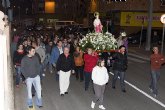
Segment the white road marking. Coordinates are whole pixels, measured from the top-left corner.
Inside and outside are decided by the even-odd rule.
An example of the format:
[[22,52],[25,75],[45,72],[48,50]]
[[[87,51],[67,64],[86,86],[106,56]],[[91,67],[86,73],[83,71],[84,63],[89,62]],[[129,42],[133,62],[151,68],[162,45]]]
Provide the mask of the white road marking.
[[[144,95],[156,103],[165,108],[165,104],[154,98],[145,92],[140,89],[134,85],[125,80],[125,83],[129,85],[130,86]],[[114,73],[110,72],[111,75],[114,75]]]

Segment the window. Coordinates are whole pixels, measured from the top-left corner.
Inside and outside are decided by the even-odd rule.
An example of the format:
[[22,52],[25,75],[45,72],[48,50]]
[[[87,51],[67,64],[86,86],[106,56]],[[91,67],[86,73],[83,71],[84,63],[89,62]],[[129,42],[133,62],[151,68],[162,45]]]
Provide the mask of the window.
[[165,0],[161,0],[161,6],[165,6]]

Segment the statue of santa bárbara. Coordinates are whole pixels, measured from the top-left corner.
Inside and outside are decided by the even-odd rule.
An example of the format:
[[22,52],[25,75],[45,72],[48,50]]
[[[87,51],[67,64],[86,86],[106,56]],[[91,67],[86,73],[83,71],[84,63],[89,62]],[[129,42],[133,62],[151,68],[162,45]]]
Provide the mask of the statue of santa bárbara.
[[102,28],[103,28],[102,24],[99,18],[99,13],[97,12],[94,13],[95,19],[93,23],[94,27],[94,32],[91,32],[87,34],[80,40],[79,44],[82,50],[85,51],[86,51],[87,48],[92,48],[96,51],[100,52],[107,51],[107,52],[113,50],[115,50],[117,48],[117,44],[116,40],[112,34],[108,32],[104,33],[103,32]]
[[97,12],[94,13],[95,19],[93,23],[94,27],[96,33],[101,33],[102,31],[102,29],[103,27],[99,18],[99,13]]

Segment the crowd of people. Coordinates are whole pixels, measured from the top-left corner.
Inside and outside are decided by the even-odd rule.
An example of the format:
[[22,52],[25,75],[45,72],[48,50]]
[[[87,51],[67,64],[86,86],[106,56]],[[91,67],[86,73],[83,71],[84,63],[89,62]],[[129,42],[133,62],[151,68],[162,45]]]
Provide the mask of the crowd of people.
[[[112,66],[112,71],[113,69],[114,75],[112,81],[112,88],[114,89],[116,88],[115,84],[119,75],[120,79],[121,91],[126,93],[125,82],[124,83],[125,77],[125,73],[127,69],[128,65],[127,55],[128,43],[124,44],[120,44],[118,50],[112,54],[108,52],[102,53],[101,57],[96,51],[95,52],[92,48],[88,48],[84,53],[79,45],[79,41],[81,38],[81,36],[77,36],[71,35],[63,37],[59,37],[53,34],[46,34],[48,33],[41,34],[36,32],[32,32],[25,35],[15,35],[11,44],[12,50],[13,63],[16,71],[16,75],[15,82],[17,88],[19,88],[21,81],[26,84],[27,88],[28,95],[27,99],[27,104],[29,108],[33,108],[32,96],[36,94],[36,104],[39,108],[43,107],[42,98],[41,96],[42,92],[41,82],[48,72],[51,73],[55,73],[56,77],[56,81],[59,81],[60,94],[62,97],[68,93],[70,81],[70,77],[73,72],[75,74],[75,78],[81,82],[84,82],[85,86],[84,90],[88,92],[88,90],[92,81],[94,92],[94,97],[91,104],[91,108],[95,108],[95,103],[98,101],[100,109],[105,110],[105,108],[103,105],[103,96],[107,82],[108,84],[110,67]],[[153,48],[154,53],[151,57],[151,82],[150,89],[156,97],[158,93],[157,88],[157,82],[159,78],[160,74],[160,68],[163,63],[165,63],[164,57],[158,53],[158,47]],[[113,67],[111,63],[111,62],[113,62]]]

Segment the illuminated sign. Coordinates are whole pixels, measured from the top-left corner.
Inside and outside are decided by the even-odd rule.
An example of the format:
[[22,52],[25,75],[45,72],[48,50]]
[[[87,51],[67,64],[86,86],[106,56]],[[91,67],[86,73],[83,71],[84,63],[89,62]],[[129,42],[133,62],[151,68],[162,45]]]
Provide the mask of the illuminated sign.
[[[121,26],[140,26],[144,25],[146,28],[148,24],[148,14],[144,12],[121,12],[121,16],[120,23]],[[153,16],[152,27],[161,27],[163,26],[161,22],[160,23],[160,18],[162,14],[163,13],[153,13]]]

